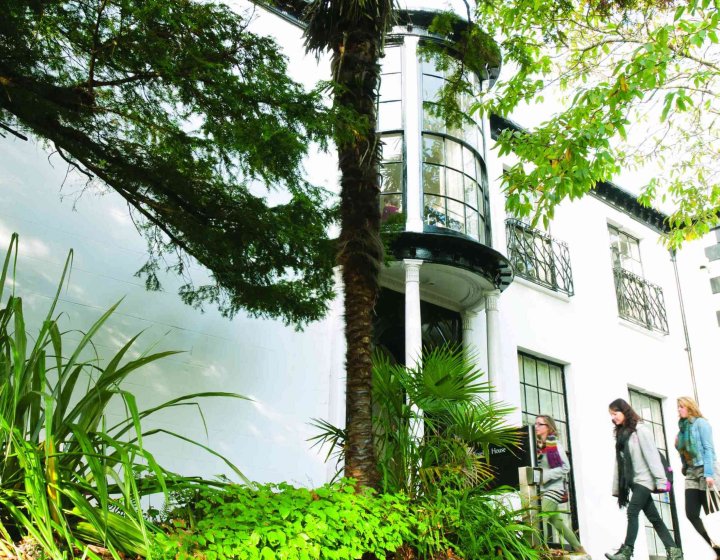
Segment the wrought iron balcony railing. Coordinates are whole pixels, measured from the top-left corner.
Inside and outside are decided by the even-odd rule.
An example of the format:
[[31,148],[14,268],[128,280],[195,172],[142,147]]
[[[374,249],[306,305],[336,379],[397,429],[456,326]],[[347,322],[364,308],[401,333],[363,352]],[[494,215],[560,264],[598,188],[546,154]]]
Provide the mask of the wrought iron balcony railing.
[[574,295],[574,288],[568,247],[566,243],[558,240],[545,233],[535,229],[517,219],[507,219],[506,224],[508,251],[508,256],[517,275],[555,291],[561,292],[570,296]]
[[662,288],[629,271],[619,267],[614,267],[614,274],[619,316],[623,318],[651,330],[657,331],[665,334],[669,333],[666,311]]

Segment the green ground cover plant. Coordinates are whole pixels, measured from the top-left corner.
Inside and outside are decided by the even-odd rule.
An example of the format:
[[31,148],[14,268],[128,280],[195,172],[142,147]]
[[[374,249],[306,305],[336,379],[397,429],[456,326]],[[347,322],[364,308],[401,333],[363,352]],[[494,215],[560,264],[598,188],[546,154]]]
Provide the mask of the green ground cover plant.
[[170,510],[165,521],[169,534],[157,534],[153,557],[166,559],[253,560],[309,560],[314,559],[355,560],[370,552],[380,558],[399,549],[405,542],[413,540],[419,521],[411,511],[409,501],[403,494],[376,494],[369,490],[356,491],[354,481],[344,480],[315,489],[297,488],[284,483],[279,484],[230,486],[220,490],[206,489],[199,492],[174,512]]

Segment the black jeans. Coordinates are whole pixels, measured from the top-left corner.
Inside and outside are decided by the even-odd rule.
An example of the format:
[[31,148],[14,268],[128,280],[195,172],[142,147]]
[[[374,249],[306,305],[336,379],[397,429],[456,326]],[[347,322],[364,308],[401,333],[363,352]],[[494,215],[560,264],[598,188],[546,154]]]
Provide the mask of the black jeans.
[[708,506],[704,490],[690,489],[685,489],[685,509],[687,518],[706,542],[712,546],[711,540],[700,518],[700,508],[702,507],[707,516],[708,510]]
[[625,544],[633,548],[639,529],[639,513],[643,510],[649,522],[650,521],[663,544],[667,548],[676,546],[671,534],[667,528],[659,514],[652,498],[652,492],[648,488],[635,483],[632,487],[632,495],[627,508],[627,515],[628,521]]

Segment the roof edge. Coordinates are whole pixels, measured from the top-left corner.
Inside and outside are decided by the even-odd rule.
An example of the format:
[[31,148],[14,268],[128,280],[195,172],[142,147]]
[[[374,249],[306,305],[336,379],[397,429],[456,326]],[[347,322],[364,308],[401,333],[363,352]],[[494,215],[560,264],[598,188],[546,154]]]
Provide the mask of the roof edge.
[[[669,233],[668,216],[655,208],[643,206],[632,193],[609,181],[598,181],[589,193],[612,207],[625,213],[659,233],[664,234]],[[528,133],[529,131],[512,120],[494,114],[489,117],[491,136],[495,141],[503,131],[508,129],[514,131]]]

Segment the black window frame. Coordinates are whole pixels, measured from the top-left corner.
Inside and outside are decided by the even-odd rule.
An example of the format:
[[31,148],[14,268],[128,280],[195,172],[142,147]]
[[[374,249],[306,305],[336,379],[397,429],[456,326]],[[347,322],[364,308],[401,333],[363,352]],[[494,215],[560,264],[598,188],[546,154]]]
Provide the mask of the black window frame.
[[[535,418],[540,415],[547,415],[552,416],[558,426],[560,439],[571,463],[572,463],[572,445],[567,404],[567,395],[565,373],[565,365],[522,351],[518,351],[519,376],[521,395],[521,405],[522,421],[524,425],[534,426]],[[568,479],[570,494],[568,506],[560,506],[560,512],[570,516],[572,529],[577,532],[579,527],[577,511],[577,503],[574,478],[574,469],[571,469]],[[549,373],[549,389],[539,385],[539,377],[537,373],[537,362],[548,364],[548,373],[551,366],[559,370],[560,378],[560,383],[553,382],[553,376]],[[556,407],[556,399],[551,399],[552,405],[549,411],[542,409],[540,395],[541,390],[549,392],[552,396],[559,395],[561,400],[561,406]],[[546,535],[546,542],[553,548],[570,548],[567,544],[552,540],[557,532],[546,524],[543,531],[549,532],[551,536]],[[535,362],[535,383],[529,383],[525,368],[525,360]],[[535,410],[528,410],[528,390],[537,392],[537,406]],[[533,466],[536,458],[532,457]],[[559,409],[560,415],[555,413]],[[568,507],[566,511],[563,507]]]

